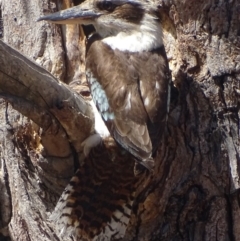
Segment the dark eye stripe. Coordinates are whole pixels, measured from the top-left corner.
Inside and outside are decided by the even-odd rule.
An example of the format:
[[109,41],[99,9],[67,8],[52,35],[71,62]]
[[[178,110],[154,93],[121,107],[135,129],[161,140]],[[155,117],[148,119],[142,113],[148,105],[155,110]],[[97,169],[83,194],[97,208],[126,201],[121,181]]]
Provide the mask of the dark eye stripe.
[[110,12],[114,10],[117,6],[116,4],[115,4],[111,1],[106,0],[104,1],[98,2],[98,3],[97,5],[99,9],[108,11]]

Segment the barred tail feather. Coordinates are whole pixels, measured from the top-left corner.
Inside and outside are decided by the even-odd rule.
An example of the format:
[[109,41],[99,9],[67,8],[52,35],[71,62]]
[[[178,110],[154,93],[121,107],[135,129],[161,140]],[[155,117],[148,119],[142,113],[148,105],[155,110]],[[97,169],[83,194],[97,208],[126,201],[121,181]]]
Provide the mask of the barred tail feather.
[[55,224],[59,236],[66,240],[71,236],[76,240],[106,241],[123,238],[125,234],[131,215],[133,202],[134,202],[137,177],[134,174],[134,158],[129,154],[121,150],[112,139],[108,141],[105,141],[97,147],[92,149],[84,164],[76,173],[64,191],[57,204],[55,209],[49,219]]

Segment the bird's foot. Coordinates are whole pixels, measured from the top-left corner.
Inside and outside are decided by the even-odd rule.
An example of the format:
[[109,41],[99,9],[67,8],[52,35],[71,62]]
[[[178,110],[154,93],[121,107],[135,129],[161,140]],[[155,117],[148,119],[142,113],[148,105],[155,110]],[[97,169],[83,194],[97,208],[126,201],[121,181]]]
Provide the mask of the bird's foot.
[[96,133],[97,134],[94,134],[86,138],[81,144],[81,145],[83,148],[83,152],[86,158],[86,156],[90,153],[91,149],[95,147],[101,143],[102,139],[100,135]]
[[153,172],[154,166],[154,162],[153,158],[149,158],[145,160],[138,162],[140,161],[135,161],[134,170],[134,175],[137,176],[141,174],[147,170],[151,173]]

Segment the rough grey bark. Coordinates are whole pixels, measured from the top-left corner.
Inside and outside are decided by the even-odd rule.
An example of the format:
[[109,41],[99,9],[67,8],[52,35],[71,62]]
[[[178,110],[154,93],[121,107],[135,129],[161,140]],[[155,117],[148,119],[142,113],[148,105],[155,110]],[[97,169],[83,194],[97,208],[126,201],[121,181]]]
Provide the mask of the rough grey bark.
[[[240,240],[239,176],[240,172],[239,161],[240,145],[239,141],[240,49],[239,1],[182,1],[178,0],[162,1],[160,9],[165,40],[165,47],[167,51],[173,79],[171,106],[166,134],[159,148],[156,167],[152,179],[143,181],[143,186],[147,184],[147,195],[143,195],[140,187],[135,209],[124,240]],[[60,240],[55,234],[53,225],[46,220],[56,204],[58,198],[74,171],[74,162],[81,153],[80,141],[91,131],[92,119],[78,114],[81,110],[78,103],[80,97],[75,97],[69,88],[62,86],[49,74],[1,44],[0,51],[0,94],[7,102],[1,99],[0,150],[1,163],[0,182],[1,191],[0,200],[0,228],[2,235],[8,236],[10,240]],[[84,39],[81,27],[75,26],[60,27],[46,23],[36,23],[35,20],[42,15],[71,5],[72,1],[21,1],[12,3],[6,0],[0,0],[4,30],[3,40],[44,67],[60,80],[71,85],[79,93],[86,94],[84,71]],[[84,126],[89,126],[85,132],[76,125],[86,119]],[[19,111],[12,110],[12,106]],[[82,133],[80,137],[75,133]]]

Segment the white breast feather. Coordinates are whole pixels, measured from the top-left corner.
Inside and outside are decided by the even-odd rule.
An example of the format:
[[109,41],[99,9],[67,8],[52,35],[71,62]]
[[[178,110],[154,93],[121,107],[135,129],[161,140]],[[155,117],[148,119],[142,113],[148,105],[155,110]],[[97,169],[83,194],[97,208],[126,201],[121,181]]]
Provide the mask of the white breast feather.
[[153,16],[146,14],[144,17],[138,30],[133,30],[130,32],[121,32],[114,36],[107,37],[102,40],[105,43],[110,46],[113,50],[117,49],[121,51],[138,52],[145,51],[150,51],[157,48],[161,47],[163,45],[162,34],[162,30],[160,24],[156,21],[155,21]]
[[108,130],[99,113],[93,101],[89,102],[91,103],[94,114],[95,120],[95,129],[96,133],[97,133],[103,138],[110,136],[110,134]]

